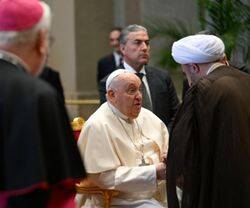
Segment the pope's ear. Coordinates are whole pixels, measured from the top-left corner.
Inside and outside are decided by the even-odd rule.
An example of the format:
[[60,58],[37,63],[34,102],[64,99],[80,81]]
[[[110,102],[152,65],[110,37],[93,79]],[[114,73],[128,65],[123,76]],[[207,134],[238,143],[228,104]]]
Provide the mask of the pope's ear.
[[114,101],[115,97],[115,92],[111,89],[109,89],[106,94],[107,94],[108,97],[110,101]]

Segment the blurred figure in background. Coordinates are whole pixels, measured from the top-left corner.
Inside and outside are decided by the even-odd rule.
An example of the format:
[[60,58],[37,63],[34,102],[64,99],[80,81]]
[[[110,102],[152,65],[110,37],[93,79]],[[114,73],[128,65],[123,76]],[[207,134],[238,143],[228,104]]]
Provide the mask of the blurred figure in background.
[[[176,62],[181,64],[183,70],[191,87],[187,92],[183,102],[178,111],[175,119],[170,137],[169,153],[167,159],[167,185],[169,208],[215,208],[222,207],[233,208],[238,207],[245,208],[249,207],[250,185],[250,166],[248,165],[250,158],[250,93],[250,76],[228,65],[225,56],[225,46],[221,39],[213,35],[205,35],[194,35],[186,37],[174,43],[172,49],[172,55]],[[182,190],[182,196],[178,202],[176,190]]]
[[86,175],[81,158],[74,140],[73,135],[65,108],[53,89],[46,83],[34,77],[41,73],[49,51],[49,40],[51,20],[51,12],[49,7],[46,3],[36,0],[1,0],[0,3],[0,150],[0,208],[17,208],[74,207],[75,182]]
[[121,28],[117,27],[116,27],[112,29],[109,35],[109,41],[110,45],[113,50],[114,51],[110,54],[102,58],[98,61],[97,70],[97,82],[99,85],[100,80],[102,79],[118,68],[123,68],[123,60],[122,55],[120,51],[119,39],[121,31]]

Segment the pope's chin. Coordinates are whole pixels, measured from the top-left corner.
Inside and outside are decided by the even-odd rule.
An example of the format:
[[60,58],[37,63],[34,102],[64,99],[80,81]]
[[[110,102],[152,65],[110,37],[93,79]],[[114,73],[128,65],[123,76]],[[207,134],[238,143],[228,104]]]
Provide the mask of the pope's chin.
[[141,110],[141,106],[135,106],[130,113],[130,115],[128,117],[132,119],[133,119],[137,118]]

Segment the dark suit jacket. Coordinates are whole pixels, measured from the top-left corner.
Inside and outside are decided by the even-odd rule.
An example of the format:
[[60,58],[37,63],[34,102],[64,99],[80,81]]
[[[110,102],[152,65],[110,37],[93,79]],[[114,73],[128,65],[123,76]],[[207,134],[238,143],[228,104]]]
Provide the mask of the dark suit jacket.
[[[145,66],[146,76],[148,83],[150,91],[152,102],[153,107],[153,111],[167,126],[170,131],[172,123],[173,120],[178,107],[179,102],[177,96],[176,91],[170,76],[168,72],[164,70],[165,71],[149,66]],[[99,88],[100,102],[103,103],[106,101],[106,83],[107,75],[105,78],[101,80]]]
[[60,78],[59,72],[58,72],[47,66],[46,66],[42,72],[39,76],[39,78],[43,79],[44,80],[48,83],[53,87],[54,87],[56,91],[57,91],[63,102],[64,102],[64,94],[63,89]]
[[116,65],[115,60],[113,53],[111,54],[110,54],[102,58],[98,61],[97,70],[97,83],[99,83],[101,79],[102,79],[106,76],[112,72],[116,69]]

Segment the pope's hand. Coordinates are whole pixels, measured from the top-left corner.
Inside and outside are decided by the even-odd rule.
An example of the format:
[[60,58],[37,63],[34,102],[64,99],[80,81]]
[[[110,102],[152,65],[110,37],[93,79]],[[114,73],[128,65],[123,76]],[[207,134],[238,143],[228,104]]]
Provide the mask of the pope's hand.
[[167,153],[163,153],[162,155],[161,153],[161,162],[162,162],[166,163],[167,159]]
[[157,179],[160,180],[165,180],[166,178],[166,167],[165,163],[161,162],[160,163],[156,165],[156,171]]

